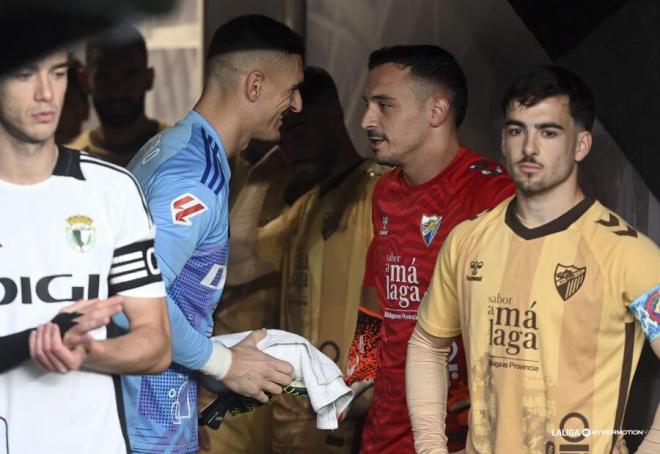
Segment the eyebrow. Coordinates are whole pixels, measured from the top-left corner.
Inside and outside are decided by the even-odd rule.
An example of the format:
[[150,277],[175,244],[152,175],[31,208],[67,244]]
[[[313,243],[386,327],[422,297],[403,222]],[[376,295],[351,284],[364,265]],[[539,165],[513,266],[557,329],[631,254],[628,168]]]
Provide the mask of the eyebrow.
[[382,95],[374,95],[368,98],[366,98],[368,97],[363,95],[362,97],[365,102],[369,102],[369,100],[382,101],[390,101],[388,102],[396,101],[396,98],[390,97],[392,96]]
[[51,70],[63,68],[68,68],[70,62],[66,61],[65,62],[59,63],[51,66]]
[[[546,122],[542,123],[534,124],[535,129],[546,129],[551,128],[555,129],[564,130],[562,126],[557,123],[553,122]],[[505,122],[505,126],[517,126],[522,128],[526,128],[526,126],[523,122],[516,120],[508,120]]]

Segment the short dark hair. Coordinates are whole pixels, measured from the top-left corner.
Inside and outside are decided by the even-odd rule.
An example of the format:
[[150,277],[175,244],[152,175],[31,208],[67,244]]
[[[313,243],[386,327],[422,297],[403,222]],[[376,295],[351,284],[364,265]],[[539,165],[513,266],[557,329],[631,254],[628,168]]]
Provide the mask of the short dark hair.
[[449,90],[452,99],[450,100],[454,113],[456,126],[460,126],[465,116],[468,102],[468,90],[466,77],[462,69],[452,54],[439,46],[431,45],[398,45],[390,47],[384,47],[371,53],[369,58],[368,65],[369,70],[387,63],[391,63],[405,67],[409,67],[411,76],[417,79],[437,85]]
[[521,76],[510,85],[502,98],[501,106],[504,116],[513,101],[517,102],[526,107],[532,107],[547,98],[564,95],[569,98],[570,113],[573,119],[588,131],[592,130],[595,114],[595,103],[593,95],[586,83],[575,74],[567,69],[556,65],[547,65],[534,70]]
[[220,26],[213,35],[206,57],[207,61],[217,56],[233,52],[247,51],[251,50],[274,51],[290,54],[304,56],[304,46],[302,38],[287,26],[271,18],[261,15],[244,15],[231,20]]
[[124,25],[92,38],[87,42],[85,52],[86,64],[89,65],[93,58],[94,54],[102,54],[107,52],[122,51],[130,49],[138,50],[147,62],[147,51],[145,39],[137,28]]

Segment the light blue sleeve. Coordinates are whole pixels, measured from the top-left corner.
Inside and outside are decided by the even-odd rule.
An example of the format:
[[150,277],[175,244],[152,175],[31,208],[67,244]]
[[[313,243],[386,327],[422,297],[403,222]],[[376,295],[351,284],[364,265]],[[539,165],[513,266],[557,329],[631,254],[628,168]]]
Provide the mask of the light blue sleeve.
[[[216,222],[218,200],[216,195],[205,186],[196,181],[186,180],[170,177],[160,177],[147,191],[147,201],[156,225],[155,249],[159,265],[167,288],[171,285]],[[193,327],[172,298],[167,298],[173,345],[173,362],[194,370],[201,368],[209,359],[212,349],[212,343],[208,338]]]
[[657,285],[636,299],[628,306],[637,319],[649,342],[652,342],[660,336],[660,285]]

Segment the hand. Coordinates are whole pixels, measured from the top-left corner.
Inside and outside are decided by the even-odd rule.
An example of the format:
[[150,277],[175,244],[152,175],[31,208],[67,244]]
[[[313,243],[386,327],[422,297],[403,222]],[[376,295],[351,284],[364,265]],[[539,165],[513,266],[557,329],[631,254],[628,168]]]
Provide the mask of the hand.
[[231,366],[223,382],[230,390],[242,395],[256,399],[264,404],[269,400],[265,392],[275,395],[282,394],[282,387],[290,384],[293,367],[287,362],[272,357],[260,351],[257,347],[257,343],[267,335],[266,329],[252,332],[239,343],[230,349],[232,353],[232,361]]
[[87,357],[88,350],[102,351],[102,345],[90,338],[80,339],[79,344],[71,349],[63,344],[58,326],[52,323],[41,325],[35,330],[30,333],[29,344],[31,358],[39,365],[43,368],[49,371],[59,373],[65,373],[69,371],[79,369]]
[[626,444],[625,439],[621,438],[621,439],[617,441],[613,450],[612,449],[612,454],[629,454],[629,451]]
[[88,332],[106,325],[110,322],[110,318],[121,311],[124,298],[118,295],[104,300],[95,299],[93,300],[81,300],[62,309],[60,313],[67,313],[76,312],[82,314],[74,320],[75,324],[65,333],[64,340],[64,344],[71,349],[78,345],[89,342]]
[[66,313],[76,312],[82,314],[75,319],[76,323],[66,332],[63,341],[58,325],[49,323],[40,326],[29,335],[30,357],[43,368],[51,372],[62,373],[79,369],[90,353],[101,354],[104,349],[103,344],[90,337],[88,332],[109,323],[111,316],[121,311],[123,297],[117,296],[104,300],[81,300],[64,308],[59,312]]

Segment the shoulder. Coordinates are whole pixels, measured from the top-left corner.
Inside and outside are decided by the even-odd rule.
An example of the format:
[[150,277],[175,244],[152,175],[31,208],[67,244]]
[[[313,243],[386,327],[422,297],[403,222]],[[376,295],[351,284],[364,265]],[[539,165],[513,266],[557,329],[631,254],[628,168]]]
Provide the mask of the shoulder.
[[456,170],[452,173],[452,177],[462,182],[467,186],[480,186],[484,184],[492,184],[508,185],[512,184],[510,179],[506,173],[504,166],[495,160],[478,154],[471,149],[463,148],[460,154]]
[[377,179],[381,177],[393,169],[391,167],[377,163],[374,159],[365,159],[359,167],[359,170],[364,174],[370,179]]
[[139,190],[139,185],[136,179],[127,169],[94,156],[84,151],[62,148],[73,155],[77,157],[81,172],[87,182],[95,184],[119,186],[128,185],[125,189],[130,188],[135,188]]
[[463,148],[460,153],[454,169],[448,177],[458,197],[471,212],[479,211],[483,208],[493,206],[515,193],[515,186],[502,165],[493,159],[482,156],[467,148]]
[[618,214],[604,206],[596,200],[579,222],[578,226],[587,242],[590,243],[594,252],[605,257],[620,258],[627,257],[631,260],[642,260],[646,258],[658,260],[658,249],[654,242],[629,224]]
[[491,229],[504,225],[507,208],[513,197],[509,197],[490,209],[484,210],[471,218],[461,222],[451,231],[449,237],[456,241],[462,242],[471,238],[480,238],[486,234]]
[[190,181],[191,185],[197,182],[206,187],[217,195],[226,187],[230,176],[230,170],[224,150],[200,125],[184,120],[156,135],[140,150],[129,166],[139,180],[144,184],[149,181],[151,186],[157,180],[177,180]]

